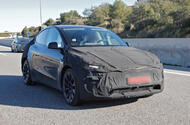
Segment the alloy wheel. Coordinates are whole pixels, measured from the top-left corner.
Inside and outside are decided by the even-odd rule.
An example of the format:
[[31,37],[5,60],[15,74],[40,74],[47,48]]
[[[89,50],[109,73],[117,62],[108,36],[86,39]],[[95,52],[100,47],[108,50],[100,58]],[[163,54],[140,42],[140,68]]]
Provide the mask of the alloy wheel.
[[65,98],[68,103],[71,104],[73,101],[75,97],[76,93],[76,85],[74,77],[72,73],[73,72],[66,72],[64,79],[64,85],[63,83],[64,87],[64,92],[63,90],[64,96]]
[[23,67],[23,75],[24,83],[28,83],[30,77],[30,73],[28,61],[25,61]]

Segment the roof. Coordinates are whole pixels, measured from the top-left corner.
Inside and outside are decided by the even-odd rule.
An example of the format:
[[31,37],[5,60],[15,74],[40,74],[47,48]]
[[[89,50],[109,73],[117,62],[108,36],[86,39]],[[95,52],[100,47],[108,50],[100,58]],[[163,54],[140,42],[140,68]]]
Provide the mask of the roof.
[[96,28],[105,29],[105,28],[93,26],[79,25],[54,25],[55,27],[60,28]]

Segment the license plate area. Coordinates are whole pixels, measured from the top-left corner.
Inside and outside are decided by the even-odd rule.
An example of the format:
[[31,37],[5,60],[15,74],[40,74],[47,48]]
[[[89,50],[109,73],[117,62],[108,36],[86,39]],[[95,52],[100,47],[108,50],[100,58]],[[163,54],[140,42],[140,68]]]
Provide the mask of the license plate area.
[[151,81],[151,80],[150,76],[134,76],[136,77],[132,77],[126,78],[126,83],[131,85],[136,84],[141,84],[150,83]]

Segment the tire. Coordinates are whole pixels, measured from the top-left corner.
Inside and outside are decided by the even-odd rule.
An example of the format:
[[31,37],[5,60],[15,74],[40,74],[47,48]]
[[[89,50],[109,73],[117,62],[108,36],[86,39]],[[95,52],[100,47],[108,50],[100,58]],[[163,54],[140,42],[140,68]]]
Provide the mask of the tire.
[[16,53],[17,52],[16,48],[12,50],[14,51],[12,52]]
[[16,47],[14,50],[15,54],[16,53],[18,52]]
[[11,46],[11,52],[14,52],[13,48]]
[[81,101],[80,100],[79,88],[80,88],[76,81],[76,77],[74,75],[72,71],[72,69],[67,69],[65,73],[64,74],[62,83],[63,87],[63,95],[66,102],[68,104],[72,106],[74,106],[79,105]]
[[34,82],[32,82],[30,71],[30,69],[29,64],[27,60],[25,60],[22,67],[23,79],[25,84],[28,85],[35,85]]

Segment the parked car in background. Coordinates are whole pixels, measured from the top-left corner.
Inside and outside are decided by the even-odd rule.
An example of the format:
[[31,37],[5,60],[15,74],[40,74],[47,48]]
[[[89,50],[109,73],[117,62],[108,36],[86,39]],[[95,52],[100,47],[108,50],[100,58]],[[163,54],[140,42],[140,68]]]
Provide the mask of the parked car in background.
[[76,105],[83,101],[95,99],[105,99],[128,98],[134,97],[149,96],[163,91],[164,85],[163,67],[159,59],[154,54],[141,50],[130,47],[128,44],[124,43],[122,39],[112,32],[106,29],[97,27],[85,26],[59,25],[61,26],[51,26],[41,31],[25,48],[22,58],[22,71],[25,85],[32,85],[36,82],[42,83],[62,91],[64,98],[69,105]]
[[30,40],[28,39],[30,38],[21,37],[17,37],[12,41],[11,46],[11,51],[14,52],[23,52],[24,50],[24,46],[25,48],[26,44],[28,44]]

